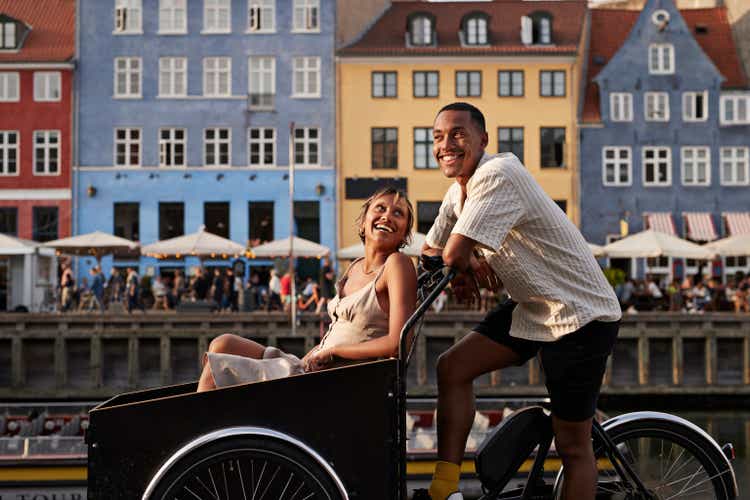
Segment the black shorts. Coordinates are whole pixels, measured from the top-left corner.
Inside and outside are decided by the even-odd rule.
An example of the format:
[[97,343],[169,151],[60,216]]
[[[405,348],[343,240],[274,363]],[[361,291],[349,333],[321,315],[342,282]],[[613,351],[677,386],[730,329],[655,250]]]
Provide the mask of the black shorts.
[[538,355],[551,401],[552,413],[560,419],[568,421],[583,421],[594,415],[608,356],[611,354],[619,329],[619,321],[613,322],[592,321],[576,331],[564,336],[559,340],[552,342],[534,341],[510,336],[512,313],[517,303],[509,300],[491,310],[473,330],[510,348],[521,357],[519,365]]

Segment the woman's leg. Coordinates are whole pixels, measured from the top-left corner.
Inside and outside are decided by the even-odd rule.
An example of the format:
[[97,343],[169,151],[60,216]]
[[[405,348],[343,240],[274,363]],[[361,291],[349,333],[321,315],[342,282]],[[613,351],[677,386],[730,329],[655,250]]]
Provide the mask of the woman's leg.
[[[255,359],[262,359],[265,348],[265,346],[251,340],[232,334],[222,334],[214,339],[209,345],[208,352],[213,353],[230,354],[242,356]],[[200,392],[216,388],[214,380],[211,372],[209,363],[207,363],[207,356],[204,355],[203,366],[202,372],[199,381],[197,391]]]

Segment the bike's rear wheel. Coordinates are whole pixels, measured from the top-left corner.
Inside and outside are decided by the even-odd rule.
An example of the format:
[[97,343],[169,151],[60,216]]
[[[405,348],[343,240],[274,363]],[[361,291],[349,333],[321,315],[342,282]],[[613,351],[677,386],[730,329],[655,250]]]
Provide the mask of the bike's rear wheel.
[[[640,494],[631,480],[620,476],[601,443],[595,445],[598,473],[597,500],[644,500],[648,499],[671,500],[728,500],[736,498],[731,468],[719,450],[703,436],[680,423],[657,420],[636,420],[618,426],[606,432],[652,496]],[[563,499],[564,469],[555,486],[555,499]]]

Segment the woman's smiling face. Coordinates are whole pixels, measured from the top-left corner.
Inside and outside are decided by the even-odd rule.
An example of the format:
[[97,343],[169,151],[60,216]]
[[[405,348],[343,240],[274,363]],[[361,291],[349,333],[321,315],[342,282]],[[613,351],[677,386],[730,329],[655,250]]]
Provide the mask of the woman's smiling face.
[[361,229],[365,236],[365,244],[373,243],[396,251],[403,243],[409,230],[408,223],[408,207],[405,199],[394,194],[387,194],[375,198],[368,208]]

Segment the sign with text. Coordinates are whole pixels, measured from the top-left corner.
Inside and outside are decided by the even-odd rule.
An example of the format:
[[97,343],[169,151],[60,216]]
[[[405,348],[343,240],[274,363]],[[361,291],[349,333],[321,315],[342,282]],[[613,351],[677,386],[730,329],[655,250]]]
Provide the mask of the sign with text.
[[60,487],[36,487],[32,486],[26,487],[17,487],[10,488],[0,486],[0,500],[87,500],[86,486]]

